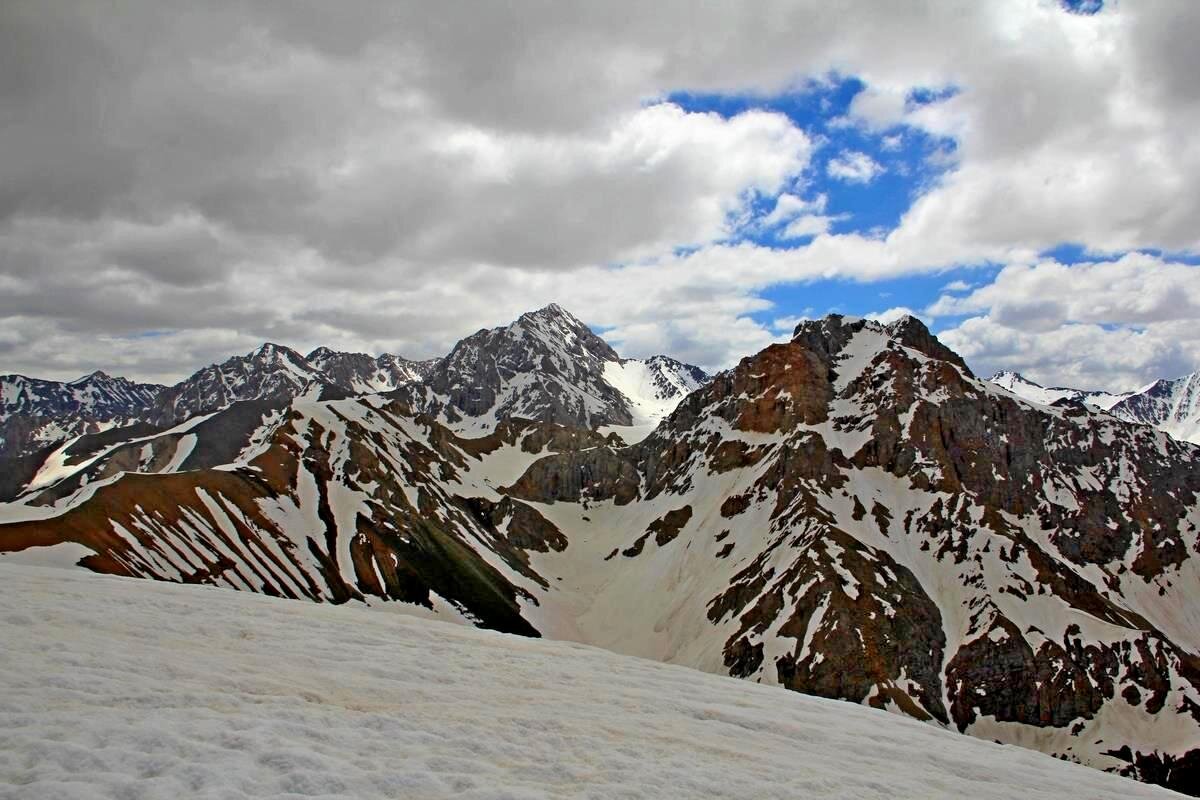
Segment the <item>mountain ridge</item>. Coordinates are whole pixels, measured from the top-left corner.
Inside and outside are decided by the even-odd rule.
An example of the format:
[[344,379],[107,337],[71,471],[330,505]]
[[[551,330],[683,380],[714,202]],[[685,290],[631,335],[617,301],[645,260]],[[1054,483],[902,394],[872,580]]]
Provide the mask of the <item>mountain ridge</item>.
[[[511,632],[588,642],[618,651],[881,708],[987,739],[998,739],[1147,780],[1200,775],[1200,618],[1189,601],[1199,583],[1200,461],[1197,449],[1150,428],[1076,406],[1034,405],[978,378],[914,317],[887,324],[833,316],[799,325],[791,341],[768,346],[689,394],[637,443],[545,420],[505,421],[485,436],[468,436],[400,397],[295,398],[278,413],[250,424],[249,445],[227,464],[162,475],[131,473],[143,456],[173,462],[190,429],[156,454],[139,443],[96,463],[95,478],[74,486],[61,481],[6,512],[24,518],[0,527],[0,549],[62,551],[94,570],[321,600],[417,604],[433,614]],[[459,354],[486,376],[510,363],[502,349],[471,346]]]
[[[10,421],[0,423],[0,431],[15,430],[11,447],[0,446],[5,475],[0,482],[0,500],[11,499],[27,487],[43,486],[74,466],[89,469],[95,475],[133,467],[157,472],[216,465],[214,460],[246,448],[267,417],[280,413],[298,396],[330,400],[361,394],[386,393],[437,417],[460,433],[487,434],[508,417],[522,417],[586,428],[603,427],[630,440],[644,436],[679,399],[708,379],[704,371],[666,356],[626,360],[563,307],[553,304],[523,315],[507,326],[481,331],[460,341],[446,358],[412,361],[386,353],[375,357],[318,347],[307,355],[270,341],[250,352],[204,368],[171,387],[148,385],[138,404],[125,406],[123,415],[99,426],[49,407],[43,419],[14,406]],[[128,431],[126,438],[150,450],[134,457],[127,447],[115,447],[119,432],[100,440],[94,437],[110,427]],[[109,448],[108,463],[94,463],[92,444]],[[65,393],[79,393],[76,383],[43,382]],[[199,418],[229,409],[218,421],[203,423]]]
[[1059,387],[1048,388],[1029,380],[1017,372],[1006,370],[992,375],[990,381],[1030,401],[1050,405],[1062,403],[1082,403],[1105,411],[1128,421],[1156,427],[1179,439],[1200,444],[1200,373],[1193,373],[1174,379],[1158,379],[1134,392],[1116,393]]

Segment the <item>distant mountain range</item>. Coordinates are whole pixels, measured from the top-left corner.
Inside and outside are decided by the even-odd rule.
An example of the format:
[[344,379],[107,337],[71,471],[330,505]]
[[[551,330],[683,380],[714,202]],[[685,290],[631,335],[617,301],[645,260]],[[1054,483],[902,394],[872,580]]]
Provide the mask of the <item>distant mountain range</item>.
[[1080,390],[1062,387],[1046,388],[1012,371],[1002,371],[991,377],[990,381],[1029,401],[1046,405],[1066,403],[1080,403],[1106,411],[1122,419],[1156,427],[1178,439],[1200,444],[1200,373],[1195,373],[1172,380],[1160,379],[1135,392],[1119,393]]
[[701,369],[661,355],[644,360],[620,358],[607,343],[557,304],[524,315],[509,326],[480,331],[458,343],[447,357],[417,361],[386,353],[377,357],[318,348],[305,356],[280,344],[266,343],[253,352],[202,369],[173,386],[136,383],[97,372],[72,382],[41,380],[18,375],[0,375],[0,458],[26,457],[73,437],[140,423],[163,428],[249,400],[281,405],[304,393],[327,399],[370,393],[402,392],[406,400],[459,430],[483,430],[510,416],[588,427],[605,424],[640,428],[643,436],[684,395],[709,378]]
[[[54,472],[56,448],[78,453],[90,447],[153,434],[173,435],[199,427],[200,432],[221,424],[217,449],[224,456],[238,443],[245,446],[252,425],[262,413],[280,411],[297,397],[328,400],[384,392],[461,433],[489,432],[503,419],[522,418],[588,429],[604,426],[630,440],[645,436],[682,397],[709,379],[701,369],[664,356],[626,360],[570,313],[553,304],[499,328],[480,331],[458,343],[445,358],[416,361],[387,353],[378,357],[319,348],[304,356],[282,345],[267,343],[252,352],[202,369],[173,386],[134,383],[97,372],[73,382],[56,382],[11,375],[0,376],[0,502],[33,485],[41,485]],[[227,410],[218,421],[207,422],[200,417]],[[187,463],[202,464],[204,447]]]
[[212,585],[303,600],[380,605],[517,634],[569,640],[903,714],[939,726],[1194,792],[1200,780],[1200,448],[1093,406],[1077,395],[1025,399],[1014,388],[983,380],[913,316],[887,325],[835,315],[799,324],[789,342],[774,344],[713,377],[671,359],[624,360],[574,316],[551,305],[504,326],[470,335],[411,381],[395,379],[377,361],[297,354],[272,344],[157,393],[141,422],[67,438],[27,458],[31,465],[0,510],[0,557],[70,565],[111,574]]

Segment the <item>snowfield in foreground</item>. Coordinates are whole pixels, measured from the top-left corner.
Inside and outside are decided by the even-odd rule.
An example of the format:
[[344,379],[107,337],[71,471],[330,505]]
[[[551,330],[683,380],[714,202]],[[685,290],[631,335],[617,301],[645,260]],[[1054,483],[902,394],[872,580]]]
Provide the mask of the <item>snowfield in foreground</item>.
[[511,798],[853,797],[1088,798],[1173,797],[1177,794],[1020,749],[991,744],[848,703],[814,698],[568,643],[526,639],[379,611],[304,603],[227,590],[82,574],[0,563],[0,798],[178,798],[182,797]]

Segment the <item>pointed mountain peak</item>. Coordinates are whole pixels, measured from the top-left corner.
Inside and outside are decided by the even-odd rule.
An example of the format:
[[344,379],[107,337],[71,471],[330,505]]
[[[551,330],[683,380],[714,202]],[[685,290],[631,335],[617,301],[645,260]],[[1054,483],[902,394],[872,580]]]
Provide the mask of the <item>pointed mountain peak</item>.
[[557,303],[550,303],[542,308],[526,313],[536,316],[563,316],[574,319],[573,315]]
[[951,362],[961,368],[967,376],[973,377],[973,374],[959,355],[943,344],[938,339],[921,320],[910,314],[906,314],[885,327],[891,339],[906,347],[923,353],[929,357]]
[[556,303],[552,303],[542,308],[524,313],[518,318],[517,322],[527,322],[546,323],[574,328],[586,328],[585,324],[577,317]]
[[101,370],[96,370],[69,383],[72,385],[79,385],[94,382],[111,382],[114,378]]
[[555,350],[580,351],[603,361],[620,360],[618,356],[608,343],[577,317],[556,303],[552,303],[540,309],[524,313],[504,330],[519,338],[527,334],[543,339],[548,346]]
[[1007,387],[1013,385],[1022,384],[1042,388],[1041,385],[1027,378],[1017,371],[1011,370],[1000,370],[993,374],[988,380],[991,382]]
[[248,358],[258,361],[269,361],[279,359],[283,359],[295,362],[304,360],[302,356],[297,352],[288,347],[267,341],[254,351],[248,354]]
[[311,361],[327,358],[337,354],[337,352],[326,346],[319,346],[305,356],[306,360]]

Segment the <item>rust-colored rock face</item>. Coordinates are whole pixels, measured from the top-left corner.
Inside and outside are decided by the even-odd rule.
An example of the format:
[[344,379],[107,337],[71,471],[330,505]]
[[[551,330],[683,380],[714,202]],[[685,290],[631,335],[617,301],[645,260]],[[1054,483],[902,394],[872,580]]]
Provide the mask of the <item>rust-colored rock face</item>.
[[705,411],[726,420],[736,429],[750,432],[771,433],[791,431],[797,424],[815,424],[825,420],[832,393],[828,368],[814,353],[795,343],[773,344],[756,355],[742,360],[733,370],[716,376],[702,394]]

